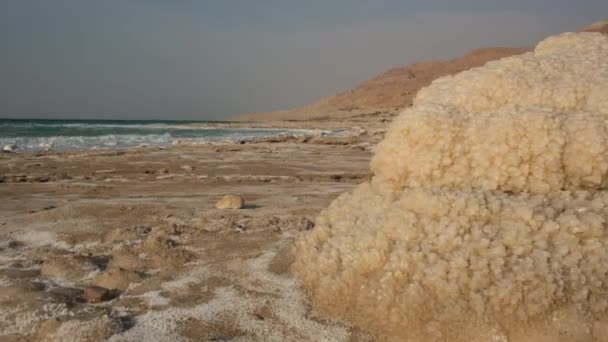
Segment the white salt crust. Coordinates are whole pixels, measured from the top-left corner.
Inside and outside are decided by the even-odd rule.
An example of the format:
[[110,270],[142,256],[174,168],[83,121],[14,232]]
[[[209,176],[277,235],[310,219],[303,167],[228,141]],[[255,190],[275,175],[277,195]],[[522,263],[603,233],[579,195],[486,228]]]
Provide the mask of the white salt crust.
[[595,33],[569,34],[549,38],[539,44],[534,52],[499,60],[454,76],[441,78],[419,93],[414,106],[404,111],[393,123],[370,164],[375,178],[336,199],[318,218],[315,229],[297,240],[292,271],[301,278],[319,310],[350,320],[377,335],[382,340],[517,341],[606,340],[608,323],[608,240],[606,226],[608,216],[608,122],[608,37]]
[[[234,275],[237,287],[221,287],[214,289],[214,297],[209,302],[185,307],[168,307],[150,310],[144,314],[136,317],[136,324],[131,329],[113,336],[108,341],[117,342],[144,341],[190,341],[179,332],[181,327],[190,320],[198,321],[202,325],[225,324],[241,332],[244,336],[227,336],[224,338],[237,341],[325,341],[329,342],[350,341],[350,334],[347,328],[336,322],[325,321],[321,323],[309,316],[307,308],[308,304],[307,298],[299,286],[299,282],[290,277],[274,274],[268,270],[269,265],[276,256],[275,252],[271,251],[243,263],[239,261],[238,273]],[[190,284],[203,283],[214,271],[206,267],[195,270],[186,277],[163,284],[163,289],[167,291],[179,291]],[[270,316],[262,320],[255,313],[265,307],[269,310]],[[255,296],[245,293],[242,289],[254,292],[269,294],[265,296]],[[149,300],[158,293],[149,292],[143,296]],[[162,301],[163,297],[152,299]]]
[[608,38],[598,33],[565,34],[546,39],[532,52],[491,62],[482,67],[439,79],[418,94],[413,107],[403,112],[390,127],[385,138],[378,146],[371,167],[375,175],[375,182],[391,191],[398,191],[404,188],[437,186],[462,189],[469,188],[518,192],[543,193],[565,189],[605,189],[608,181]]

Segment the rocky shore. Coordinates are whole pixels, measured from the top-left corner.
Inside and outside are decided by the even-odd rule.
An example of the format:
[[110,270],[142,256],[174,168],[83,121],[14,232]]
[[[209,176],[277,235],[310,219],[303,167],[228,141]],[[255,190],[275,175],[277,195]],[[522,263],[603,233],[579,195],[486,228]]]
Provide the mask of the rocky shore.
[[[338,195],[369,177],[368,163],[373,145],[382,138],[386,123],[375,117],[374,122],[333,137],[280,137],[247,143],[138,149],[32,153],[0,155],[0,194],[3,203],[0,207],[0,341],[141,341],[191,340],[196,341],[252,340],[365,340],[366,336],[343,323],[330,320],[311,311],[307,297],[296,280],[287,274],[293,240],[300,232],[313,229],[315,216]],[[237,196],[245,202],[239,206],[214,206],[225,195]],[[340,123],[319,122],[317,126],[337,128]],[[295,123],[274,123],[289,127]]]

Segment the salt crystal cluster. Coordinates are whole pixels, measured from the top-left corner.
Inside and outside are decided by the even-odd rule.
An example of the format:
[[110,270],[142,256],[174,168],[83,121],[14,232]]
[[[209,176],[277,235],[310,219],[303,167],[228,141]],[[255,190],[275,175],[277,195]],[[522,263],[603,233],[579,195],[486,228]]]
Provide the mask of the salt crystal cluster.
[[317,309],[351,321],[384,340],[432,341],[545,340],[599,340],[608,334],[608,98],[608,37],[597,33],[569,33],[543,40],[533,52],[494,61],[478,68],[436,80],[418,94],[414,106],[404,111],[392,124],[385,139],[378,146],[371,163],[374,179],[339,197],[317,218],[316,228],[297,241],[292,269],[310,292]]

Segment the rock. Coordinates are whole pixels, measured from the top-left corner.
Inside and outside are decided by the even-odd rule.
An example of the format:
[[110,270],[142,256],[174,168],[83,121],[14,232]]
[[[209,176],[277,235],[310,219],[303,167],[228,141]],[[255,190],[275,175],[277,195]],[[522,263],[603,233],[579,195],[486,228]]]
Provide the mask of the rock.
[[144,225],[136,225],[125,228],[118,228],[106,233],[103,239],[104,242],[133,241],[142,239],[153,230],[151,227]]
[[156,229],[142,242],[141,247],[142,250],[147,252],[156,253],[162,250],[168,250],[177,247],[177,242],[173,240],[162,230]]
[[121,268],[129,270],[134,270],[145,269],[150,267],[150,261],[143,258],[139,256],[137,252],[130,248],[128,249],[124,249],[117,251],[112,254],[111,262],[109,267],[114,268]]
[[59,325],[53,323],[49,324],[51,328],[43,340],[51,342],[68,341],[80,341],[84,342],[105,341],[109,339],[112,336],[120,332],[122,327],[119,321],[106,315],[87,320],[76,319],[63,322]]
[[86,275],[89,271],[84,268],[83,262],[84,261],[74,255],[67,255],[63,256],[49,256],[42,265],[41,270],[41,275],[46,278],[63,279],[73,282],[77,282]]
[[194,227],[201,230],[208,232],[216,232],[220,230],[225,226],[216,220],[209,220],[209,219],[205,217],[200,217],[202,218],[196,218],[191,220],[190,224]]
[[131,283],[135,283],[140,282],[143,278],[139,273],[135,271],[129,270],[119,267],[113,267],[108,269],[104,272],[97,276],[94,283],[97,286],[103,287],[111,289],[117,289],[123,291],[127,289]]
[[57,180],[69,180],[73,179],[73,177],[66,173],[57,173],[59,174],[54,174],[54,176],[53,178]]
[[226,195],[215,204],[216,209],[239,209],[243,208],[244,204],[244,201],[242,197],[238,196],[230,195]]
[[169,172],[170,171],[166,168],[163,168],[157,171],[159,172],[157,173],[162,174],[168,174]]
[[182,169],[186,171],[193,171],[195,168],[193,166],[189,165],[182,165],[181,168]]
[[16,152],[17,147],[16,145],[12,145],[8,144],[10,145],[5,145],[2,150],[3,152],[8,153],[12,153]]
[[45,288],[45,284],[37,282],[33,282],[26,280],[15,280],[17,281],[12,281],[10,285],[0,287],[0,298],[21,298],[28,293],[37,292],[43,291]]
[[42,183],[47,182],[50,180],[50,177],[46,176],[35,176],[31,177],[28,177],[28,181],[31,182],[38,182]]
[[258,320],[266,320],[272,318],[273,314],[271,308],[267,305],[262,306],[264,307],[259,308],[254,312],[255,316]]
[[40,324],[36,332],[37,340],[42,341],[48,340],[47,339],[47,337],[54,333],[61,325],[62,321],[57,318],[52,318],[47,320]]
[[83,289],[75,287],[58,285],[56,284],[45,289],[44,295],[46,300],[56,303],[61,303],[71,307],[77,305],[83,304]]
[[84,289],[83,297],[87,303],[98,303],[110,300],[114,298],[115,296],[111,290],[104,287],[98,286],[89,286]]
[[306,143],[310,142],[313,137],[309,135],[304,136],[300,137],[297,139],[297,143]]

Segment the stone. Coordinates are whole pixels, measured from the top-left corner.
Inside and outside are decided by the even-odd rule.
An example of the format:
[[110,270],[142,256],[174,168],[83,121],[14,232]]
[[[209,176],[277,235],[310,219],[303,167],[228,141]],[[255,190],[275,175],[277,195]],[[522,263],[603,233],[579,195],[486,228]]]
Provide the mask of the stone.
[[243,208],[244,204],[244,200],[242,197],[238,196],[230,195],[226,195],[215,204],[216,209],[239,209]]
[[2,150],[3,152],[8,153],[12,153],[16,151],[17,147],[16,145],[12,145],[8,144],[10,145],[5,145]]
[[103,315],[86,320],[76,319],[64,321],[58,326],[55,324],[50,324],[51,329],[42,340],[52,342],[77,341],[88,342],[105,341],[121,331],[122,327],[119,320],[111,317],[107,315]]
[[114,298],[113,294],[111,290],[104,287],[98,286],[89,286],[84,289],[83,297],[86,302],[91,303],[98,303],[110,300]]
[[181,168],[182,169],[186,171],[193,171],[195,168],[193,166],[189,165],[182,165]]
[[63,279],[72,282],[77,282],[88,273],[83,264],[83,260],[74,255],[66,255],[62,256],[49,256],[43,263],[41,267],[41,274],[43,277],[55,279]]
[[29,293],[44,291],[46,286],[42,283],[37,282],[33,282],[26,280],[14,280],[9,285],[0,287],[0,298],[20,298],[25,295]]
[[115,290],[115,289],[119,290],[124,291],[128,288],[130,284],[140,282],[143,278],[140,273],[132,270],[128,270],[121,267],[110,267],[105,271],[98,276],[96,278],[94,282],[96,286],[98,286]]
[[61,326],[62,322],[60,319],[56,318],[52,318],[47,320],[40,324],[36,332],[37,340],[42,341],[44,341],[48,340],[47,337],[54,333],[57,329]]

